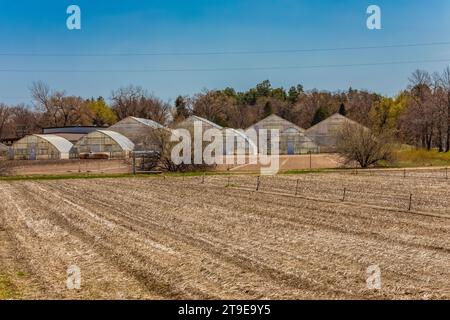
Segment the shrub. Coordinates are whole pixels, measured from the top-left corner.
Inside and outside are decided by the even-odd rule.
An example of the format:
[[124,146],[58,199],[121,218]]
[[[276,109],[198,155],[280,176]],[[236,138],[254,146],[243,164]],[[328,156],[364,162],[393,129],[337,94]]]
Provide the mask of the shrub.
[[377,135],[367,128],[353,123],[346,123],[338,135],[337,150],[340,155],[345,159],[346,163],[356,162],[363,168],[367,168],[382,160],[391,160],[392,156],[392,149],[391,138],[388,133],[381,133]]

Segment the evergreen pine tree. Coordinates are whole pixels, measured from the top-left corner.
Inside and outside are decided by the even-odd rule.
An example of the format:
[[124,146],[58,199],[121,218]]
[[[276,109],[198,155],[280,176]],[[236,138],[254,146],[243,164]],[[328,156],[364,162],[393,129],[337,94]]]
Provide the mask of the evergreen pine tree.
[[343,115],[341,116],[346,116],[347,114],[346,108],[344,103],[341,103],[339,110],[339,114]]
[[187,106],[187,103],[185,98],[181,96],[178,96],[176,99],[175,103],[176,113],[176,118],[180,120],[182,120],[188,118],[190,114],[189,110]]
[[267,101],[264,107],[264,117],[267,117],[273,114],[273,110],[272,105],[270,101]]
[[330,116],[328,109],[324,107],[319,107],[314,116],[311,125],[313,126],[322,121],[326,119]]

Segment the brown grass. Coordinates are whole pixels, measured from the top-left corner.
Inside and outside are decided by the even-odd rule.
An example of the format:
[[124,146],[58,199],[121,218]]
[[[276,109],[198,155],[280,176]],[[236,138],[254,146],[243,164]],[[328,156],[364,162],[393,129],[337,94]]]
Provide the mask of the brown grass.
[[404,147],[394,153],[394,162],[390,164],[395,166],[402,167],[435,166],[450,166],[450,152],[439,152],[435,149],[431,150]]

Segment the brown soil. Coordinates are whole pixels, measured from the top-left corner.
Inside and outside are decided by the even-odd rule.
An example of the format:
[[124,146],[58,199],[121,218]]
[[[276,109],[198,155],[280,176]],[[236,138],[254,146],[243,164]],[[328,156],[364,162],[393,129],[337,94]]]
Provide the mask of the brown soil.
[[[313,169],[327,169],[338,168],[342,166],[342,162],[337,154],[314,154],[312,155],[294,155],[286,156],[288,155],[279,156],[279,167],[280,171]],[[268,166],[259,164],[229,165],[224,164],[217,167],[217,171],[227,171],[235,173],[259,172],[261,168]],[[249,161],[245,162],[249,164]]]
[[[25,269],[30,286],[18,285],[21,298],[50,298],[103,299],[122,298],[153,299],[352,299],[450,299],[450,220],[447,216],[448,205],[434,205],[429,211],[438,212],[443,216],[429,216],[396,208],[396,200],[373,200],[359,196],[344,202],[336,198],[343,183],[351,190],[383,190],[387,193],[402,192],[407,185],[403,178],[367,177],[332,174],[302,176],[262,177],[260,192],[252,191],[256,177],[233,176],[228,188],[228,177],[207,177],[202,185],[202,177],[134,179],[0,182],[0,220],[8,250],[1,254],[5,272],[12,273]],[[408,188],[422,190],[430,203],[436,203],[449,193],[449,189],[436,180],[409,180]],[[379,265],[382,273],[382,290],[367,290],[366,269],[372,265]],[[67,268],[76,264],[81,270],[82,288],[74,291],[66,288]],[[300,185],[309,187],[296,192],[305,198],[294,197],[297,178]],[[420,211],[428,211],[425,203]]]
[[103,173],[107,174],[126,173],[132,172],[129,164],[123,160],[59,160],[57,161],[11,161],[12,169],[11,174],[16,175],[55,175],[79,173],[96,173],[98,174]]

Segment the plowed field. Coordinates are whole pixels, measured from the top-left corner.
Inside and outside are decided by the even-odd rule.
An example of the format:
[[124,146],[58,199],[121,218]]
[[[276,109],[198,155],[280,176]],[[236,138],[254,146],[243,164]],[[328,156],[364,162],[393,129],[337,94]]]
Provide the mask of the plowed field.
[[[449,186],[447,181],[391,177],[346,176],[337,174],[314,174],[301,176],[265,177],[261,178],[259,191],[255,190],[256,176],[174,178],[73,180],[0,182],[0,272],[12,298],[139,299],[370,299],[427,299],[450,298],[450,231]],[[367,267],[377,264],[381,271],[381,290],[367,288]],[[81,289],[66,288],[67,268],[73,265],[79,267],[81,274]],[[408,212],[409,194],[414,194],[412,208]],[[344,187],[349,190],[342,200]]]

